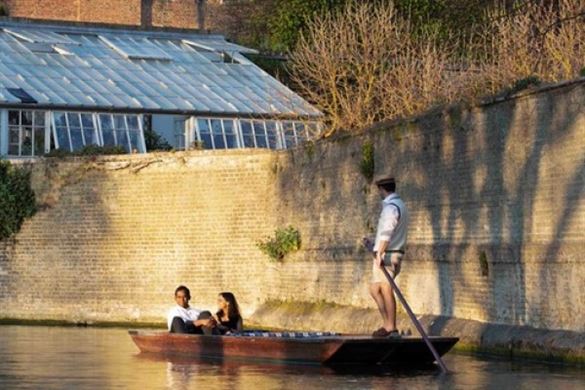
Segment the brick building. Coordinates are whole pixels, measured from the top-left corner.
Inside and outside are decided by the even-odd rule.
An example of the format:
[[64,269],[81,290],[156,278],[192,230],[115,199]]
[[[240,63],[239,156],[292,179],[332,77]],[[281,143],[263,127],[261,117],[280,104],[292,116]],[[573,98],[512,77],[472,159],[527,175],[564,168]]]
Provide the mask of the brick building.
[[225,0],[0,0],[0,4],[4,3],[8,14],[12,17],[36,19],[131,25],[158,26],[184,28],[214,28],[213,24],[205,21],[205,14],[219,8]]

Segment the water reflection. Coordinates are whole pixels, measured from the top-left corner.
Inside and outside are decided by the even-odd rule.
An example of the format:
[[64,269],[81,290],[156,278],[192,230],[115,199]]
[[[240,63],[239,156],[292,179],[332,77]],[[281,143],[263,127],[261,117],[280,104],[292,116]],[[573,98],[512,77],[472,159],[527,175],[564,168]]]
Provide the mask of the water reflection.
[[397,388],[420,389],[533,389],[537,388],[578,389],[585,388],[585,372],[579,368],[520,361],[513,362],[502,359],[486,359],[449,353],[444,360],[454,374],[443,376],[433,367],[413,369],[381,367],[331,367],[254,363],[226,358],[221,361],[207,360],[196,361],[139,353],[124,329],[58,328],[0,326],[0,388],[21,389],[38,388],[49,389],[56,388],[195,389],[312,389],[322,388],[335,389],[388,389]]

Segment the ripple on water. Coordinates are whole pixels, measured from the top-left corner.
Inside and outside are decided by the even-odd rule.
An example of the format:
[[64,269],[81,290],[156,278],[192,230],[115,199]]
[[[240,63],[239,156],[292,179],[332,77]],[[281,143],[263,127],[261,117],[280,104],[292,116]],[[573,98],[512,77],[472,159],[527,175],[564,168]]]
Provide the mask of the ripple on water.
[[153,389],[163,388],[174,389],[295,389],[310,390],[318,388],[331,389],[387,389],[391,388],[430,389],[585,389],[585,371],[572,367],[523,361],[511,361],[500,358],[481,358],[452,353],[445,356],[445,362],[453,373],[446,376],[440,375],[436,369],[399,370],[380,367],[335,368],[270,364],[253,364],[241,361],[199,362],[164,358],[140,354],[125,330],[121,329],[9,326],[0,326],[0,389],[120,388]]

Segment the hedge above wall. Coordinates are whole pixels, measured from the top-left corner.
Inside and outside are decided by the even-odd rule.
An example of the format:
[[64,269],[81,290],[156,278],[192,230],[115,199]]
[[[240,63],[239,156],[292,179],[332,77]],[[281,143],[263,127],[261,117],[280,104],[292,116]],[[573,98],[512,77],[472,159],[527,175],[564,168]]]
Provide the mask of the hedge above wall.
[[35,195],[31,187],[31,183],[30,179],[31,173],[28,168],[15,166],[7,161],[0,161],[0,240],[9,237],[19,230],[25,218],[31,217],[36,211]]

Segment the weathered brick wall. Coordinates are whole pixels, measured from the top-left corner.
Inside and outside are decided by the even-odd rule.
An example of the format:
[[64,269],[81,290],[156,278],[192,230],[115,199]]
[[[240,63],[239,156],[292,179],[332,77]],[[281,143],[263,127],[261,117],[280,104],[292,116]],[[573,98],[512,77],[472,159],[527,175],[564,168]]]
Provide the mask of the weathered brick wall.
[[[88,161],[38,162],[34,167],[34,185],[44,209],[24,224],[20,234],[0,248],[0,317],[88,320],[155,320],[172,301],[172,288],[183,282],[194,289],[194,304],[211,307],[219,290],[234,290],[248,314],[266,300],[324,301],[373,308],[367,289],[372,264],[359,245],[360,238],[375,228],[380,199],[359,170],[364,142],[374,144],[376,173],[392,173],[398,178],[398,190],[410,209],[411,223],[407,257],[398,282],[415,311],[483,321],[585,331],[585,235],[585,81],[574,83],[479,107],[432,113],[409,122],[382,125],[362,136],[324,142],[286,152],[252,151],[198,152],[140,156],[124,156]],[[303,249],[280,264],[271,263],[256,247],[254,243],[277,227],[292,224],[302,233]]]
[[294,298],[299,295],[358,306],[371,305],[366,289],[371,265],[357,249],[360,237],[376,226],[379,198],[359,171],[363,143],[370,142],[375,146],[375,172],[395,175],[398,181],[398,191],[408,205],[411,215],[408,252],[399,282],[415,311],[484,321],[532,325],[537,327],[585,330],[585,173],[585,82],[581,81],[571,85],[476,108],[433,113],[408,122],[379,127],[365,136],[339,140],[296,151],[279,158],[279,178],[280,224],[291,223],[303,232],[305,250],[281,266],[272,278],[278,284],[270,291],[275,299]]
[[0,267],[9,277],[0,289],[0,317],[69,319],[76,320],[159,320],[172,302],[173,289],[183,282],[192,288],[195,302],[208,307],[214,307],[217,293],[229,289],[236,293],[246,307],[254,307],[268,285],[261,265],[266,263],[254,244],[257,239],[269,233],[274,223],[270,218],[274,204],[270,188],[274,187],[274,175],[269,167],[273,157],[269,151],[247,152],[234,151],[225,153],[199,152],[194,155],[182,154],[155,155],[115,158],[90,162],[69,162],[37,164],[34,169],[34,182],[43,211],[25,223],[16,238],[8,261],[0,259]]
[[141,19],[141,0],[27,0],[5,0],[11,17],[19,17],[37,19],[71,21],[101,23],[109,23],[131,25],[140,25]]
[[198,28],[198,15],[196,1],[168,0],[164,1],[153,1],[153,25],[156,26],[187,28]]
[[[111,24],[132,25],[136,26],[141,25],[142,5],[148,6],[151,26],[194,29],[199,28],[198,19],[198,8],[195,0],[152,0],[145,2],[141,0],[3,0],[7,7],[10,16],[23,18]],[[206,29],[222,31],[225,13],[232,11],[227,9],[217,0],[208,0],[205,9],[205,25]]]

